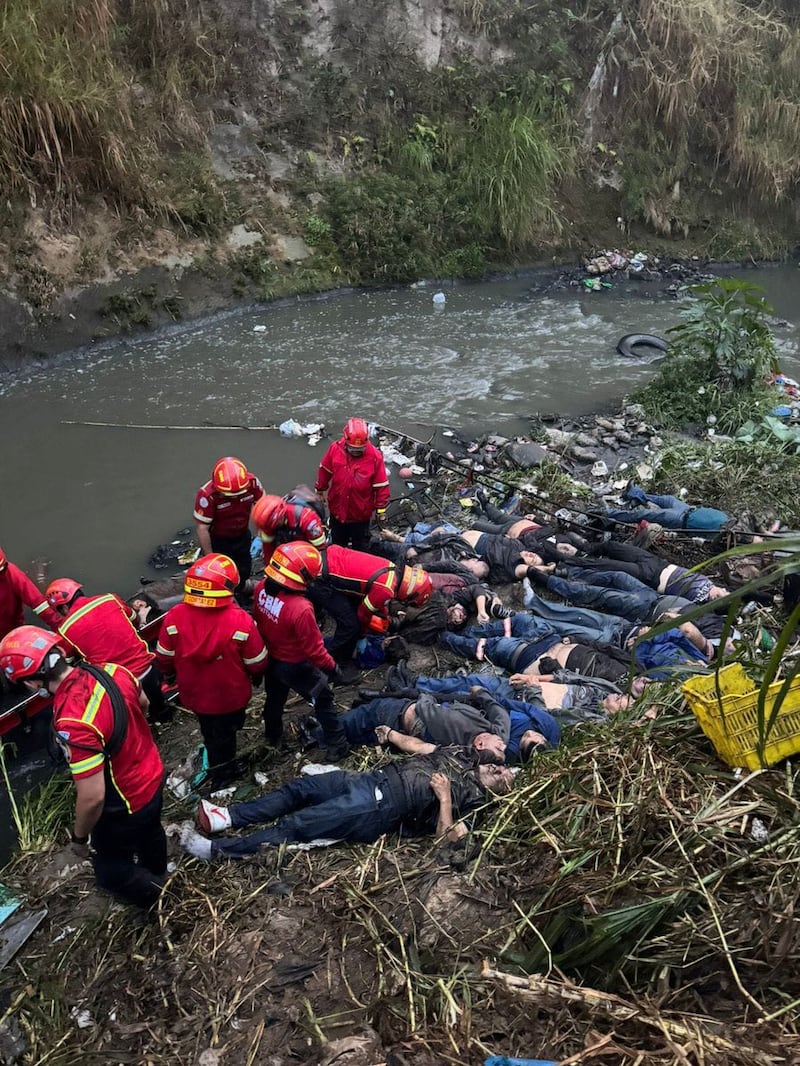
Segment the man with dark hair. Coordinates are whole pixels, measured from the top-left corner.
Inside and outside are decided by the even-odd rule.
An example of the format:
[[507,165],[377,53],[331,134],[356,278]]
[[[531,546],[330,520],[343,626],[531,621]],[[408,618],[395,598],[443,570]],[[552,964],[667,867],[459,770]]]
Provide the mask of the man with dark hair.
[[190,854],[207,861],[256,855],[262,847],[319,840],[371,843],[390,831],[410,836],[431,833],[447,841],[459,841],[468,831],[462,819],[487,804],[493,795],[507,794],[513,785],[513,772],[504,766],[478,763],[473,753],[461,748],[438,748],[430,743],[423,754],[367,772],[336,771],[299,777],[257,799],[225,808],[202,801],[197,812],[198,826],[208,834],[268,822],[276,824],[239,838],[210,841],[186,825],[181,834],[181,843]]

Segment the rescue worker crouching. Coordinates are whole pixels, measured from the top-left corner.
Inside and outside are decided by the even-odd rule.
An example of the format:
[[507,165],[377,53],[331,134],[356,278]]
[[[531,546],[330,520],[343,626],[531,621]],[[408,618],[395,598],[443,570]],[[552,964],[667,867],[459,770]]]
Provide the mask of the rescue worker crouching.
[[327,759],[337,761],[350,751],[334,705],[333,692],[327,680],[337,672],[336,662],[325,647],[312,604],[305,593],[322,572],[322,558],[319,551],[310,544],[297,541],[277,547],[254,594],[254,618],[269,652],[265,681],[264,727],[267,741],[276,745],[282,739],[282,714],[289,692],[293,690],[309,701],[322,728]]
[[390,494],[389,484],[382,452],[370,442],[368,425],[363,418],[350,418],[344,428],[342,438],[332,443],[321,460],[315,486],[317,493],[327,500],[331,518],[331,543],[364,551],[369,546],[369,528],[374,514],[379,524],[383,525]]
[[361,635],[386,635],[390,626],[389,605],[392,601],[421,608],[431,596],[432,586],[430,577],[421,567],[390,563],[384,558],[331,544],[324,553],[322,573],[309,589],[309,597],[315,606],[326,611],[336,623],[335,632],[326,641],[328,649],[340,668],[343,682],[354,681],[360,675],[352,656]]
[[222,554],[213,553],[197,560],[185,573],[184,600],[169,610],[163,620],[156,648],[157,660],[163,671],[176,675],[180,704],[196,714],[208,755],[210,781],[214,788],[224,787],[241,775],[243,767],[236,760],[236,734],[244,725],[246,708],[252,696],[252,681],[262,676],[266,665],[267,651],[252,617],[233,600],[239,577],[234,561]]
[[137,631],[135,623],[139,619],[135,608],[113,593],[88,597],[79,583],[69,578],[59,578],[50,583],[46,591],[47,601],[60,617],[58,632],[80,657],[97,666],[109,661],[123,666],[137,678],[149,702],[149,714],[151,721],[162,722],[171,720],[175,710],[164,700],[160,673],[155,663],[155,657]]
[[286,497],[269,494],[264,495],[256,504],[253,510],[253,519],[261,542],[265,567],[269,562],[277,546],[294,541],[305,541],[321,551],[327,543],[327,535],[321,511],[321,505],[314,505],[315,493],[303,486],[296,489]]
[[235,595],[241,601],[252,566],[250,551],[251,539],[249,524],[253,506],[264,495],[261,483],[236,457],[222,457],[214,466],[211,479],[198,490],[195,500],[194,515],[197,537],[202,556],[214,552],[224,554],[233,560],[238,570],[239,578]]
[[53,720],[57,738],[67,757],[76,788],[75,821],[70,843],[81,858],[89,858],[88,844],[91,839],[96,882],[125,901],[145,908],[154,905],[162,891],[167,864],[166,838],[161,824],[163,765],[144,715],[148,702],[132,673],[117,664],[70,666],[64,656],[60,636],[29,625],[12,630],[0,644],[0,667],[9,679],[23,682],[32,692],[45,688],[53,695]]

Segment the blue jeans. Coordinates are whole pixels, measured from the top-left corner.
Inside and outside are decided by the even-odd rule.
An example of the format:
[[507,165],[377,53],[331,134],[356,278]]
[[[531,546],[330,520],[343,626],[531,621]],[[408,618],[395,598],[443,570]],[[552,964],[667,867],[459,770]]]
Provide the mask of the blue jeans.
[[[383,724],[395,729],[399,726],[402,713],[409,704],[409,699],[382,697],[357,706],[339,717],[339,721],[344,730],[344,735],[351,746],[366,744],[377,745],[375,726]],[[467,687],[462,684],[461,691],[468,691]]]
[[[687,529],[697,534],[702,532],[713,533],[718,532],[730,519],[726,513],[715,508],[701,507],[692,507],[677,497],[667,494],[648,494],[635,485],[628,490],[627,497],[633,504],[641,505],[628,508],[607,508],[607,516],[615,521],[625,524],[635,524],[643,520],[660,524],[665,528],[674,530]],[[654,506],[648,507],[648,502]]]
[[544,600],[532,590],[525,593],[524,604],[535,616],[545,619],[554,629],[558,635],[572,637],[577,643],[586,640],[597,641],[618,646],[631,629],[631,623],[623,617],[566,604],[557,604]]
[[591,571],[591,581],[573,581],[554,575],[549,576],[546,581],[547,589],[578,606],[590,607],[634,621],[649,620],[660,595],[630,575],[612,571]]
[[[508,637],[490,637],[486,639],[485,656],[491,663],[504,669],[522,671],[558,641],[550,632],[544,640],[531,641],[524,638]],[[476,638],[460,634],[444,633],[442,639],[451,649],[467,658],[474,657],[476,646]]]
[[385,833],[397,828],[405,812],[387,787],[383,772],[359,773],[335,771],[326,774],[304,776],[291,781],[281,788],[251,801],[231,806],[230,811],[233,827],[239,827],[278,820],[274,825],[244,837],[212,842],[212,857],[238,858],[256,854],[263,845],[277,846],[285,842],[307,842],[316,839],[332,839],[354,842],[372,842]]
[[501,701],[514,698],[514,690],[505,678],[501,678],[486,674],[473,674],[464,676],[459,675],[439,678],[420,676],[416,679],[415,687],[421,691],[435,694],[452,695],[468,693],[471,687],[480,686]]

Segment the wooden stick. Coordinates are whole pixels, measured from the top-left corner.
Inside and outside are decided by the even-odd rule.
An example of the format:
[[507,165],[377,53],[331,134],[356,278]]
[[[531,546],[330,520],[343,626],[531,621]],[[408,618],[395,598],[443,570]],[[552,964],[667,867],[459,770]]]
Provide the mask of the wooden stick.
[[754,1066],[773,1066],[775,1059],[761,1051],[728,1040],[702,1027],[699,1019],[687,1018],[691,1025],[657,1014],[650,1014],[617,996],[589,988],[566,984],[536,975],[522,977],[494,969],[485,959],[481,971],[481,977],[503,987],[513,994],[526,999],[538,999],[548,996],[568,1002],[579,1003],[590,1008],[603,1010],[611,1017],[622,1021],[635,1020],[660,1031],[677,1040],[700,1040],[717,1052],[737,1052],[741,1055],[746,1053]]
[[218,425],[214,424],[181,426],[175,425],[160,425],[71,420],[62,420],[60,424],[95,427],[155,430],[188,431],[222,430],[227,431],[241,430],[246,431],[277,431],[279,427],[275,425],[261,426],[231,425]]

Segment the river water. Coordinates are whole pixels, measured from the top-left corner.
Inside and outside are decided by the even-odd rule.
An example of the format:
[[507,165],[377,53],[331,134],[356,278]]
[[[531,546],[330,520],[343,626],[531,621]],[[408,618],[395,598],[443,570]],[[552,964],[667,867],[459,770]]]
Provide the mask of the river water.
[[[152,548],[192,522],[193,495],[221,454],[239,455],[272,491],[284,492],[300,481],[312,481],[323,449],[261,429],[215,429],[211,426],[271,427],[292,416],[301,422],[324,422],[334,436],[352,413],[427,439],[431,426],[478,426],[525,432],[525,416],[539,411],[576,415],[608,407],[653,373],[653,364],[625,359],[614,351],[619,336],[632,332],[661,334],[680,320],[677,302],[619,297],[612,292],[530,296],[531,277],[447,287],[445,307],[434,307],[431,288],[348,294],[238,312],[151,337],[117,341],[100,351],[77,354],[49,368],[18,377],[0,386],[0,447],[5,477],[0,542],[10,557],[25,568],[37,556],[50,560],[50,576],[71,576],[86,583],[87,591],[131,593],[138,583]],[[800,271],[790,266],[747,272],[746,277],[763,285],[779,316],[791,321],[777,332],[784,369],[798,376],[800,328],[790,320],[800,312]],[[45,755],[12,768],[13,790],[23,793],[48,770]],[[13,845],[6,796],[0,796],[0,860]],[[171,426],[175,429],[117,428],[126,426]]]
[[[129,592],[136,584],[152,548],[191,522],[194,493],[221,454],[239,455],[261,478],[268,490],[283,492],[299,481],[312,481],[325,442],[313,448],[270,431],[213,429],[209,426],[272,426],[292,416],[302,422],[324,422],[334,436],[351,413],[428,438],[430,424],[525,429],[524,417],[535,412],[585,413],[610,405],[654,372],[652,364],[628,360],[614,351],[619,336],[630,332],[661,333],[679,321],[680,306],[672,300],[620,299],[610,292],[531,297],[531,277],[447,287],[445,307],[435,308],[430,288],[350,294],[237,313],[194,324],[175,333],[115,342],[100,352],[83,354],[5,384],[0,395],[0,443],[6,478],[6,500],[0,525],[0,545],[22,566],[38,555],[51,560],[53,576],[71,575],[93,590]],[[747,272],[747,279],[763,284],[779,315],[789,320],[799,310],[800,271],[787,266]],[[800,331],[795,323],[777,330],[785,370],[797,373]],[[190,429],[110,428],[73,422],[206,428]]]

